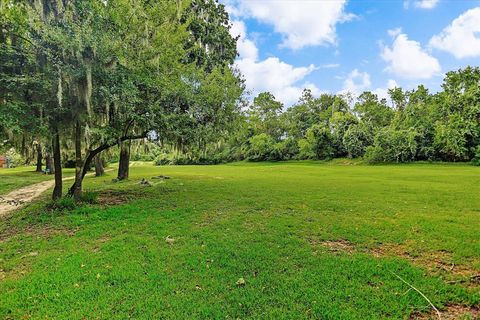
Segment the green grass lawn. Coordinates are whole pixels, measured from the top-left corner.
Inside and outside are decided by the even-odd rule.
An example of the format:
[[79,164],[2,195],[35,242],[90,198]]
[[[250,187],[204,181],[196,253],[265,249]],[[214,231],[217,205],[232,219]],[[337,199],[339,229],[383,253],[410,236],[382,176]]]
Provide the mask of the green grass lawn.
[[[451,304],[479,307],[480,287],[470,276],[480,273],[480,168],[464,165],[441,165],[421,164],[386,166],[345,165],[316,162],[287,162],[283,163],[238,163],[215,166],[183,166],[157,167],[137,164],[132,167],[130,181],[113,183],[114,171],[101,178],[87,178],[84,188],[100,192],[99,203],[63,212],[46,212],[41,201],[0,222],[0,311],[1,319],[166,319],[218,319],[222,318],[283,319],[407,319],[415,312],[432,310],[425,299],[399,279],[397,275],[422,292],[442,311]],[[154,186],[145,188],[137,183],[146,177]],[[151,179],[161,174],[171,176],[168,180]],[[240,277],[245,280],[245,285],[236,285]]]

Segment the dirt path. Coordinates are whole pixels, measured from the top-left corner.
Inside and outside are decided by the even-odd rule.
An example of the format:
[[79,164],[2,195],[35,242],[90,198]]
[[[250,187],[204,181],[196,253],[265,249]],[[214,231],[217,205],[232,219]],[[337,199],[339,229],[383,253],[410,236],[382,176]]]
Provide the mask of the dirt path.
[[[13,191],[5,195],[0,195],[0,218],[13,211],[30,202],[38,197],[43,193],[54,186],[54,180],[49,180],[24,187]],[[67,177],[62,180],[64,181],[71,180],[75,179],[73,177]],[[104,172],[112,171],[114,169],[111,169]],[[89,174],[86,176],[90,176],[93,174]]]

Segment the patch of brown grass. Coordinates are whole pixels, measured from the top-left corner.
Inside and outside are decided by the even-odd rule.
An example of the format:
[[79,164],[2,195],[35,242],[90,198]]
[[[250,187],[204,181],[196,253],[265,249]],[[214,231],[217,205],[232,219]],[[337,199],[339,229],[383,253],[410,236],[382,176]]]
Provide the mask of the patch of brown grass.
[[121,205],[129,202],[132,200],[141,196],[140,193],[132,190],[105,190],[100,193],[97,200],[98,204],[105,206],[110,206]]
[[6,242],[11,238],[15,236],[20,235],[30,237],[35,237],[39,239],[52,239],[50,238],[60,235],[69,236],[74,236],[78,229],[71,229],[54,227],[46,225],[28,225],[22,228],[7,228],[1,232],[0,237],[0,243]]
[[480,271],[466,264],[454,264],[452,253],[444,250],[439,251],[417,252],[413,251],[408,243],[400,244],[385,244],[369,249],[359,248],[352,243],[344,239],[319,241],[314,239],[309,239],[309,243],[314,247],[321,247],[325,248],[329,251],[337,254],[344,253],[348,254],[359,253],[363,253],[370,254],[378,258],[391,257],[399,257],[409,261],[415,265],[426,268],[429,273],[443,277],[446,282],[450,284],[460,284],[466,286],[475,288],[480,286]]
[[[480,319],[480,309],[477,307],[469,307],[461,305],[455,304],[451,304],[446,306],[443,310],[440,310],[442,320],[448,320],[471,319],[473,320]],[[417,312],[413,313],[410,317],[411,320],[423,320],[438,319],[437,313],[433,310],[429,312]]]
[[320,246],[325,248],[329,251],[335,253],[344,253],[351,254],[355,252],[356,250],[354,244],[346,240],[341,239],[337,240],[332,240],[318,241],[310,238],[309,243],[313,246]]

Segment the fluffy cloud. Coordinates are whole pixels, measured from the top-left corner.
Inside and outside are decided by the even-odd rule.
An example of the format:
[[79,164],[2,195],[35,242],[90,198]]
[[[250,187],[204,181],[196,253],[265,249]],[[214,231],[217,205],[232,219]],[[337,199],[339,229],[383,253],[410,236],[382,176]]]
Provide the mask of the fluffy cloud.
[[457,18],[439,34],[431,38],[430,43],[431,47],[451,53],[457,58],[480,57],[480,7],[468,10]]
[[389,99],[388,89],[392,89],[398,86],[397,82],[393,79],[389,79],[385,88],[381,88],[371,89],[371,84],[370,75],[366,72],[361,72],[357,69],[353,69],[348,75],[345,79],[343,85],[343,89],[339,93],[341,94],[350,93],[357,97],[365,91],[370,91],[378,96],[379,99]]
[[[235,19],[232,23],[231,34],[239,37],[237,44],[240,57],[235,63],[244,76],[247,88],[254,95],[264,91],[268,91],[274,94],[276,98],[287,106],[292,104],[298,100],[304,88],[311,89],[313,94],[317,95],[321,92],[316,86],[311,83],[301,81],[310,73],[317,69],[313,64],[308,66],[300,67],[295,67],[282,61],[276,57],[271,57],[260,61],[258,55],[258,49],[256,45],[252,40],[248,38],[245,24],[241,21]],[[338,65],[325,65],[324,68],[332,68]]]
[[285,104],[290,105],[298,99],[304,87],[309,87],[315,93],[320,92],[313,84],[305,83],[301,86],[295,85],[303,79],[316,68],[312,65],[305,67],[295,67],[282,61],[276,57],[271,57],[261,61],[257,61],[250,59],[241,59],[237,61],[237,66],[245,77],[247,88],[252,90],[253,95],[263,91],[270,91],[277,98]]
[[258,49],[253,41],[247,38],[246,27],[243,21],[238,20],[234,20],[232,23],[232,27],[230,30],[230,34],[234,37],[240,36],[237,42],[237,49],[239,54],[242,59],[249,59],[256,60],[258,57]]
[[340,93],[346,93],[348,92],[357,95],[369,89],[371,85],[370,76],[367,72],[359,72],[358,69],[354,69],[347,77],[344,82],[343,89]]
[[309,46],[332,44],[336,43],[336,24],[352,19],[354,15],[345,13],[346,0],[328,1],[297,0],[295,1],[260,1],[238,0],[224,0],[230,13],[235,16],[239,16],[253,18],[259,21],[273,26],[274,30],[284,36],[282,46],[294,49],[298,49]]
[[415,8],[426,9],[433,9],[438,4],[439,0],[408,0],[404,2],[404,6],[405,8],[409,8],[410,4],[413,3],[413,5]]
[[372,91],[373,93],[377,95],[379,99],[384,99],[389,100],[390,98],[389,94],[388,93],[388,89],[393,89],[399,86],[395,80],[391,79],[390,78],[387,82],[387,87],[385,88],[378,88]]
[[412,40],[409,40],[406,34],[401,33],[401,29],[396,29],[388,31],[394,40],[391,47],[385,46],[382,51],[381,56],[389,64],[386,70],[402,78],[415,79],[427,79],[439,73],[441,69],[440,65],[437,59],[430,55],[421,47],[420,43]]

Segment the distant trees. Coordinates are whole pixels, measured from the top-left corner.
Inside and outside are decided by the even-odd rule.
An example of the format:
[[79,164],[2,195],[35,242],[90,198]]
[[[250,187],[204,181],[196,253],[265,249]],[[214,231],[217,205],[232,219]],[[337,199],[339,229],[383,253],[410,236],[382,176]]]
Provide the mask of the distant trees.
[[373,92],[364,92],[352,103],[347,95],[323,94],[315,98],[309,90],[304,91],[297,104],[286,109],[270,92],[260,93],[253,101],[237,125],[226,149],[224,160],[245,159],[253,161],[300,159],[330,159],[336,157],[363,158],[369,162],[406,162],[418,160],[447,161],[473,161],[478,164],[480,146],[480,68],[468,67],[464,69],[447,73],[441,91],[432,95],[422,84],[409,92],[397,87],[389,91],[391,106],[384,100],[380,100]]

